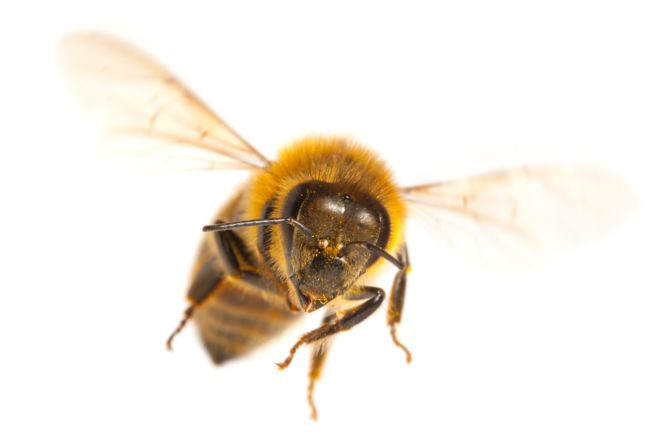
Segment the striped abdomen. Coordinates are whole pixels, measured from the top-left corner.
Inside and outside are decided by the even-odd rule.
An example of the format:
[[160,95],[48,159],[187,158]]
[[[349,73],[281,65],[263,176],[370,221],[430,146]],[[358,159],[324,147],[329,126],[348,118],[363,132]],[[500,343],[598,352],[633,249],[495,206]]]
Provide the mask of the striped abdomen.
[[216,286],[202,304],[195,310],[194,319],[199,329],[204,345],[215,363],[221,363],[226,360],[245,354],[266,342],[284,330],[296,317],[287,305],[284,294],[266,294],[249,288],[237,281],[230,278],[220,278]]
[[210,294],[208,298],[195,312],[194,318],[205,346],[214,362],[219,363],[244,354],[263,344],[286,328],[295,317],[286,304],[283,296],[279,297],[283,303],[275,303],[267,298],[275,295],[266,296],[245,289],[229,280],[225,280],[220,282],[215,290]]
[[[215,363],[221,363],[229,359],[243,355],[262,345],[288,327],[297,316],[290,308],[287,302],[286,286],[278,280],[260,257],[260,252],[250,250],[245,239],[233,233],[223,233],[224,237],[219,239],[209,235],[203,244],[198,257],[188,298],[195,307],[193,318],[198,328],[205,347]],[[234,200],[228,205],[226,218],[233,218],[231,212],[241,208]]]

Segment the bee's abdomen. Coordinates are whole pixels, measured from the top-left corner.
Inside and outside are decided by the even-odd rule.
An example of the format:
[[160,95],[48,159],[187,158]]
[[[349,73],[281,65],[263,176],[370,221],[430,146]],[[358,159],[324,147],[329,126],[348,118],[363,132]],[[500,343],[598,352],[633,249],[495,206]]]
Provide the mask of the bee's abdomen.
[[235,357],[243,355],[265,343],[288,327],[295,318],[294,313],[288,308],[284,294],[270,293],[265,293],[255,289],[251,289],[239,280],[229,278],[220,278],[217,285],[203,302],[195,310],[194,317],[204,344],[214,362],[218,364]]

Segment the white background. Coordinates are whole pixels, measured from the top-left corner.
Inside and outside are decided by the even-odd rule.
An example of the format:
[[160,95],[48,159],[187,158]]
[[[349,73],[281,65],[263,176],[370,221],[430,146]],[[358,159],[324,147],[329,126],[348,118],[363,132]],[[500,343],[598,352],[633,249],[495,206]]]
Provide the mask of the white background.
[[[658,441],[660,437],[660,293],[658,285],[658,150],[660,146],[660,16],[653,1],[612,1],[375,3],[249,2],[107,2],[65,1],[12,3],[0,6],[0,188],[3,213],[0,234],[0,441],[334,441],[354,440],[487,441]],[[111,169],[95,157],[93,126],[81,116],[58,75],[56,45],[63,34],[82,28],[110,31],[137,43],[166,63],[252,143],[272,158],[282,144],[308,133],[339,133],[354,136],[383,154],[404,184],[480,172],[495,167],[542,161],[590,162],[616,171],[636,190],[640,204],[625,226],[586,249],[560,255],[534,272],[506,277],[458,259],[459,253],[439,247],[413,226],[410,235],[413,270],[400,338],[414,351],[411,366],[388,340],[384,311],[336,341],[317,394],[320,422],[310,422],[305,400],[307,355],[304,349],[284,373],[274,368],[298,334],[316,325],[316,315],[262,352],[218,369],[210,364],[191,327],[176,340],[174,353],[166,353],[163,341],[179,320],[190,265],[201,234],[199,230],[242,178],[241,174],[136,178]]]

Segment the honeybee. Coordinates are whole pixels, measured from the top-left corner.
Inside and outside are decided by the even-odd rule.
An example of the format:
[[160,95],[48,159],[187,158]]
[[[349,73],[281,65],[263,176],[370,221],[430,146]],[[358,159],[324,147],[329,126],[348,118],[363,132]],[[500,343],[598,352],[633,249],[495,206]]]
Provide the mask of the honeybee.
[[[632,198],[613,177],[585,167],[520,167],[467,178],[407,187],[399,186],[387,165],[372,151],[354,140],[340,137],[308,137],[290,143],[272,162],[247,142],[164,67],[131,45],[104,34],[82,33],[67,36],[62,45],[63,62],[74,90],[100,119],[115,152],[127,152],[136,160],[153,162],[159,170],[176,165],[185,169],[249,169],[253,175],[216,214],[215,221],[202,229],[206,234],[194,264],[184,317],[167,341],[167,348],[189,320],[194,321],[209,356],[217,364],[248,354],[279,334],[303,314],[325,309],[322,325],[298,338],[278,367],[287,368],[302,345],[311,345],[308,397],[312,419],[317,417],[313,394],[334,336],[363,322],[387,301],[387,323],[392,341],[411,362],[411,351],[398,339],[397,328],[402,319],[410,261],[404,233],[407,217],[417,209],[433,216],[442,232],[448,232],[458,222],[467,233],[493,232],[527,244],[543,238],[551,242],[565,226],[555,208],[565,210],[568,219],[586,223],[588,232],[591,221],[610,222]],[[385,264],[397,269],[389,292],[366,283]]]

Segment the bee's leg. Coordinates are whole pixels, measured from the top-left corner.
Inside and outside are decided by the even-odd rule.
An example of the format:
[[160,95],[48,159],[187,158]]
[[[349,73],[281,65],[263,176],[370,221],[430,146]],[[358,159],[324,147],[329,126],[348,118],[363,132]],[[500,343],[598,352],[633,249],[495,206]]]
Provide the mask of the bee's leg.
[[294,345],[290,350],[289,354],[285,360],[277,365],[281,369],[285,369],[291,362],[298,348],[304,344],[309,344],[333,335],[339,332],[347,330],[369,317],[382,303],[385,297],[385,293],[381,288],[364,286],[359,289],[350,299],[355,300],[367,299],[365,302],[353,308],[340,311],[332,315],[328,322],[317,328],[303,335]]
[[[328,338],[327,339],[315,342],[312,350],[311,359],[311,363],[309,373],[309,381],[307,398],[311,411],[311,418],[316,421],[317,418],[317,411],[314,400],[314,390],[316,382],[320,379],[321,373],[327,357],[327,353],[332,339]],[[324,317],[322,325],[325,325],[335,318],[335,314],[333,313]]]
[[261,277],[254,273],[241,270],[241,264],[246,267],[255,266],[254,261],[241,239],[231,231],[214,232],[215,242],[217,246],[217,255],[212,257],[205,263],[197,274],[189,289],[187,297],[190,304],[185,311],[182,319],[177,327],[169,337],[166,343],[168,349],[171,350],[174,337],[181,331],[192,317],[196,307],[202,304],[226,276],[236,276],[246,283],[259,289],[268,290],[267,285]]
[[189,302],[189,306],[185,311],[182,319],[177,327],[170,335],[166,343],[167,349],[172,351],[172,342],[175,336],[182,330],[193,315],[196,307],[202,304],[220,283],[223,278],[215,258],[211,258],[205,263],[196,275],[188,291],[187,298]]
[[399,253],[398,258],[404,265],[403,269],[399,270],[396,275],[393,282],[391,294],[389,299],[388,314],[388,324],[393,342],[406,353],[406,361],[410,364],[412,356],[408,348],[399,341],[396,332],[396,327],[400,322],[404,304],[406,285],[406,279],[409,266],[409,260],[406,246],[404,244]]

